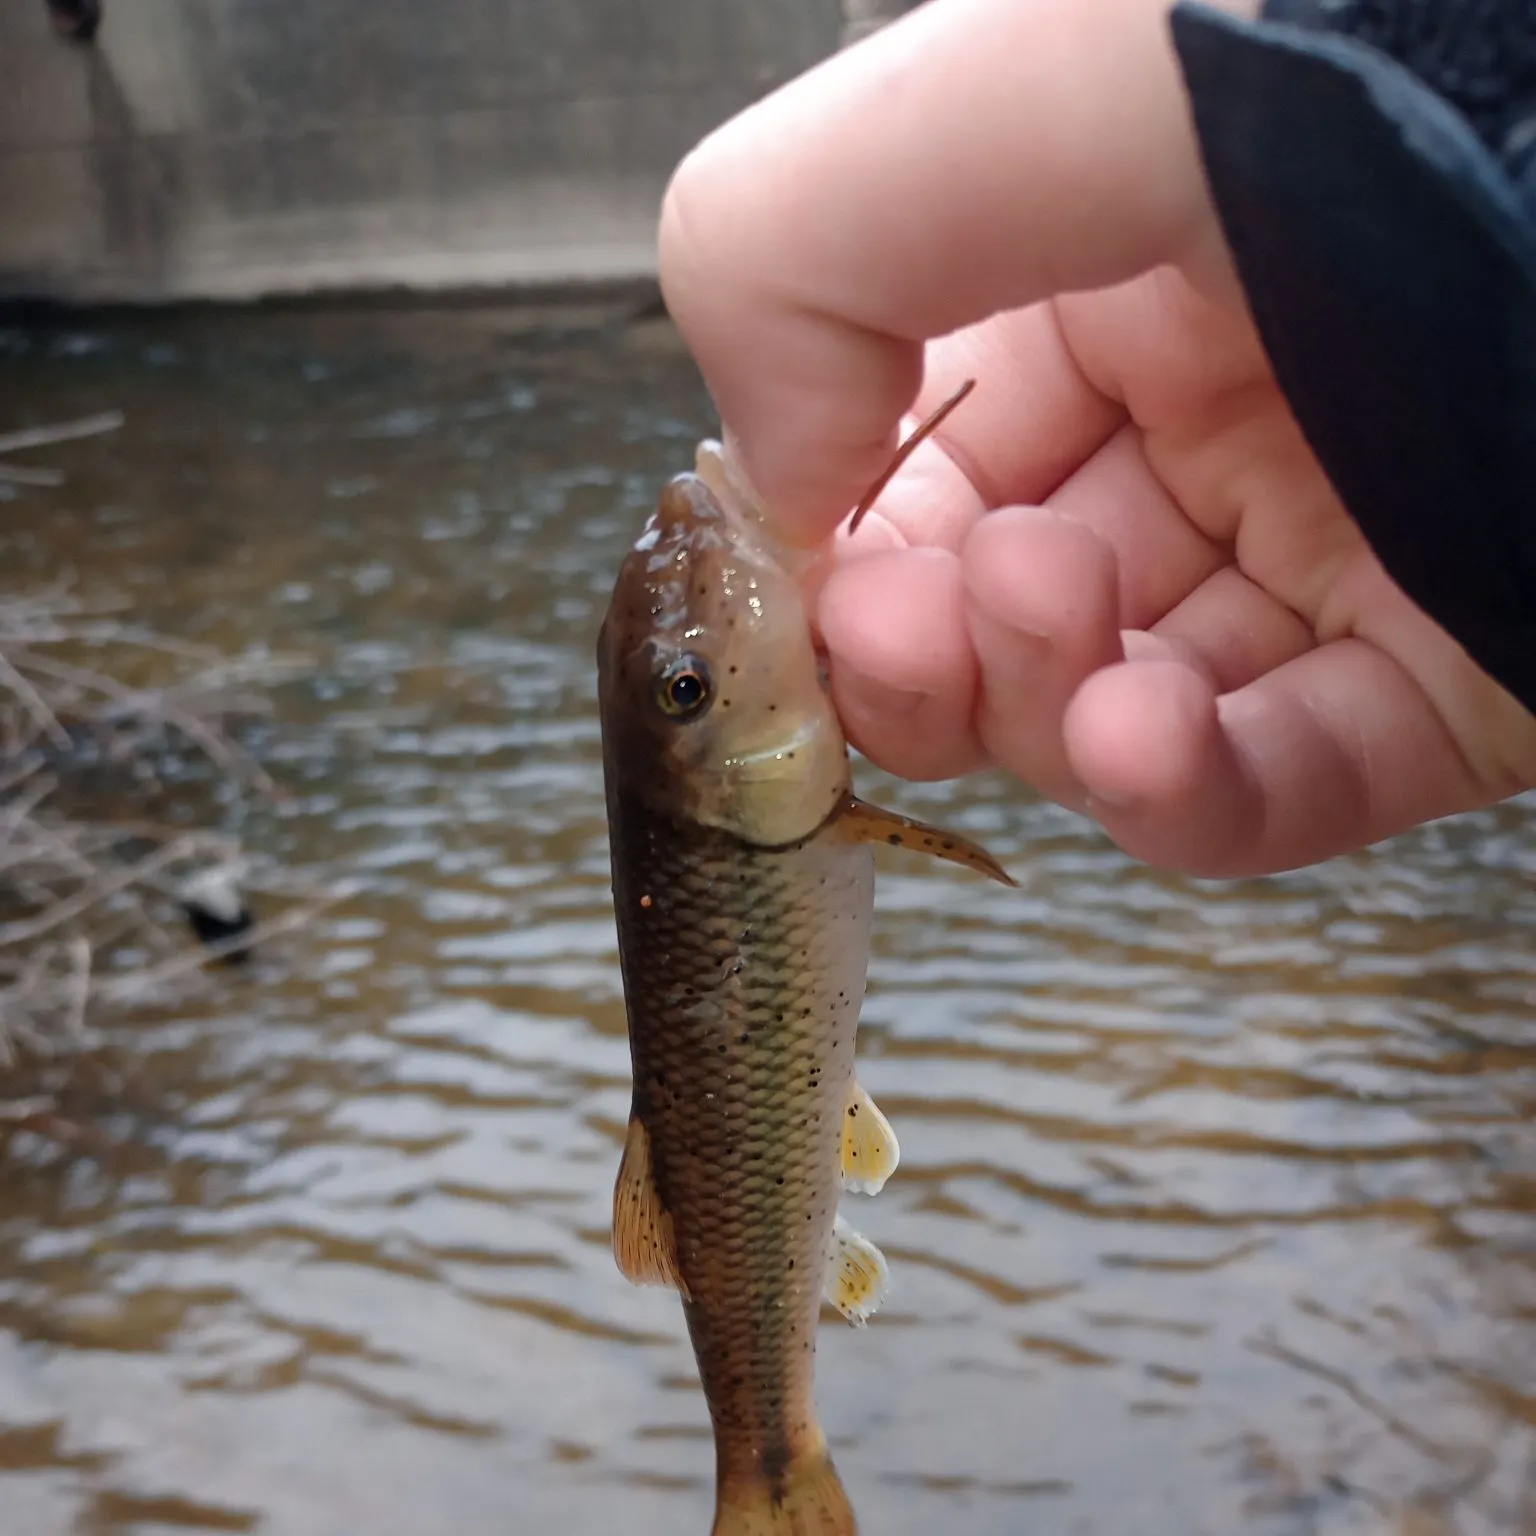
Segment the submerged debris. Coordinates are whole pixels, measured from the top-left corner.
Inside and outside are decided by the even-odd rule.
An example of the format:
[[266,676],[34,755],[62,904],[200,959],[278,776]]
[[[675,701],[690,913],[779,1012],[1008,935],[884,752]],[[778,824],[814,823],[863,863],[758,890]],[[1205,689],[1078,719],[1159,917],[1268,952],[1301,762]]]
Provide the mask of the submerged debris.
[[64,473],[52,468],[20,465],[3,462],[4,457],[14,453],[105,434],[122,428],[125,419],[121,411],[113,410],[88,417],[40,427],[23,429],[0,435],[0,481],[50,488],[61,486],[65,481]]
[[[221,864],[200,870],[182,883],[176,896],[196,937],[205,944],[213,946],[249,933],[254,925],[253,915],[238,882],[238,870],[228,865]],[[249,949],[242,948],[228,951],[225,958],[241,962],[249,956]]]

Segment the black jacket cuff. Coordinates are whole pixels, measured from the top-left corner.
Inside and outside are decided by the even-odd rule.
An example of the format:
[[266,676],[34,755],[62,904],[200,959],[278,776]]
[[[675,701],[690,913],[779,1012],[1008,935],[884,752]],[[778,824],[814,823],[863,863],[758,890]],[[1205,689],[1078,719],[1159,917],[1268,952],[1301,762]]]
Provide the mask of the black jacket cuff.
[[[1536,706],[1536,196],[1526,200],[1526,173],[1536,161],[1536,102],[1506,101],[1479,121],[1476,103],[1451,104],[1468,71],[1453,61],[1447,93],[1430,89],[1433,61],[1414,72],[1379,45],[1290,20],[1245,21],[1185,2],[1172,11],[1173,37],[1187,85],[1212,197],[1276,376],[1306,437],[1351,514],[1393,578],[1529,709]],[[1271,13],[1303,11],[1310,0],[1276,0]]]

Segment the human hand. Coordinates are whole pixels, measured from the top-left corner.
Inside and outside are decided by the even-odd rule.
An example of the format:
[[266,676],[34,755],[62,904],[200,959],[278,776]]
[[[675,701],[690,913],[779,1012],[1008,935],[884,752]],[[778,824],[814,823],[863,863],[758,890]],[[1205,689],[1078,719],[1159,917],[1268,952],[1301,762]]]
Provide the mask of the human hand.
[[1198,874],[1226,877],[1311,863],[1435,817],[1504,798],[1536,782],[1536,722],[1388,579],[1294,426],[1245,308],[1207,194],[1162,0],[939,0],[826,63],[716,132],[679,169],[662,214],[661,271],[668,304],[712,388],[735,453],[780,526],[803,543],[824,540],[890,459],[904,413],[922,416],[969,376],[980,386],[894,479],[851,539],[840,535],[815,605],[839,710],[855,746],[904,777],[939,779],[995,764],[1096,819],[1134,856]]

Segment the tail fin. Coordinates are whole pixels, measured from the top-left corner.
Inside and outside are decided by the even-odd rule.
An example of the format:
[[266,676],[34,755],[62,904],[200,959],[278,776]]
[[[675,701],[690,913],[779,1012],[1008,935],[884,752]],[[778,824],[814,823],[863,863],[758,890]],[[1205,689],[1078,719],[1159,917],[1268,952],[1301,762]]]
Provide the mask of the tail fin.
[[720,1487],[712,1536],[857,1536],[858,1526],[849,1499],[826,1449],[809,1452],[790,1464],[778,1489],[767,1479],[727,1483]]

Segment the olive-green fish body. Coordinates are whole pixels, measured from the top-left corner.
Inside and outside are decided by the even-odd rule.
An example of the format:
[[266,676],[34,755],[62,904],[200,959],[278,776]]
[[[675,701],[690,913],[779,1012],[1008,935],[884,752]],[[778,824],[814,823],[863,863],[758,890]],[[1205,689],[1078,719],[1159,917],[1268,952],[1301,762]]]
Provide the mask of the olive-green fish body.
[[[657,822],[615,806],[615,894],[630,1015],[637,1137],[645,1136],[654,1195],[670,1219],[676,1274],[715,1432],[721,1510],[752,1502],[764,1487],[780,1504],[797,1479],[815,1482],[827,1459],[812,1400],[815,1336],[841,1187],[841,1137],[853,1081],[854,1048],[867,961],[874,867],[869,849],[827,832],[785,849],[751,849],[725,834]],[[647,1199],[629,1167],[620,1182],[618,1203]],[[820,1497],[835,1513],[843,1501],[835,1482],[823,1478]]]
[[863,804],[852,796],[847,750],[813,645],[796,578],[739,501],[712,449],[701,454],[701,474],[677,478],[620,571],[597,651],[614,890],[634,1080],[631,1118],[614,1199],[614,1253],[632,1281],[673,1285],[680,1292],[716,1437],[716,1536],[855,1536],[856,1522],[815,1416],[812,1388],[817,1319],[823,1294],[851,1321],[862,1323],[879,1304],[887,1281],[883,1257],[837,1215],[841,1191],[877,1192],[898,1161],[893,1131],[854,1078],[854,1047],[868,958],[875,841],[917,848],[1008,880],[993,859],[959,839]]

